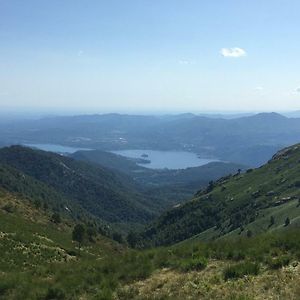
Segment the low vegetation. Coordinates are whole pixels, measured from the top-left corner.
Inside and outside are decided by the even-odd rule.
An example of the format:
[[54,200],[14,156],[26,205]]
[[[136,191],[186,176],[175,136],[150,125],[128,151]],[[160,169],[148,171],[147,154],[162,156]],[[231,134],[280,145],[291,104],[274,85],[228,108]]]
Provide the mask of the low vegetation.
[[[229,288],[229,284],[232,292],[239,292],[238,286],[231,285],[231,281],[242,280],[246,277],[260,277],[267,273],[280,272],[285,268],[291,266],[293,272],[297,272],[298,263],[300,258],[300,236],[298,230],[291,228],[284,232],[268,233],[260,236],[235,238],[205,243],[195,240],[190,240],[174,246],[140,250],[130,249],[96,233],[91,241],[88,234],[89,230],[86,225],[67,224],[63,218],[60,223],[51,222],[51,217],[40,213],[40,222],[24,218],[25,208],[17,207],[17,211],[12,213],[0,208],[0,250],[1,254],[0,265],[0,298],[7,299],[153,299],[143,292],[138,286],[142,284],[153,290],[151,295],[158,293],[161,297],[156,299],[177,299],[175,295],[181,296],[181,289],[180,285],[174,287],[173,292],[165,293],[163,286],[169,284],[174,284],[180,277],[182,284],[193,277],[189,292],[192,296],[198,286],[200,290],[194,295],[196,300],[200,292],[210,296],[210,291],[203,290],[204,279],[199,279],[204,274],[209,273],[206,283],[206,289],[214,290],[217,286]],[[158,286],[154,287],[150,284],[153,279],[168,273],[166,281],[162,280]],[[300,295],[297,290],[291,291],[295,297]],[[292,273],[291,281],[299,273]]]
[[136,247],[144,247],[174,244],[197,235],[199,239],[204,240],[216,239],[233,235],[249,236],[269,231],[280,230],[300,226],[299,211],[300,192],[298,183],[300,174],[300,145],[295,145],[281,151],[276,155],[265,165],[257,169],[251,169],[244,173],[238,172],[234,175],[229,175],[209,184],[206,188],[199,191],[193,199],[166,212],[136,237]]
[[[49,195],[41,196],[47,191],[55,197],[55,189],[47,187],[40,181],[26,174],[22,173],[3,165],[2,172],[9,175],[1,179],[3,183],[0,192],[0,299],[44,300],[57,299],[101,299],[105,300],[180,299],[300,299],[300,235],[297,220],[299,216],[298,183],[297,177],[300,155],[297,146],[277,154],[269,164],[257,170],[249,171],[245,174],[241,172],[217,182],[211,182],[205,190],[199,192],[194,200],[166,214],[158,221],[161,227],[150,227],[152,240],[147,244],[134,230],[128,234],[126,241],[120,233],[110,229],[111,234],[91,218],[75,217],[61,209],[55,210],[56,197],[51,203]],[[197,234],[191,237],[185,235],[188,229]],[[170,245],[160,246],[163,237]],[[199,233],[197,225],[207,229]],[[62,198],[64,205],[69,203],[67,198]],[[26,184],[18,183],[18,179],[25,180]],[[12,191],[14,181],[17,185],[17,189]],[[255,191],[248,192],[250,185]],[[29,186],[33,188],[31,197]],[[35,203],[37,199],[41,200],[40,204]],[[192,223],[186,223],[189,217]],[[181,220],[177,224],[174,220]],[[144,247],[153,245],[157,247]]]

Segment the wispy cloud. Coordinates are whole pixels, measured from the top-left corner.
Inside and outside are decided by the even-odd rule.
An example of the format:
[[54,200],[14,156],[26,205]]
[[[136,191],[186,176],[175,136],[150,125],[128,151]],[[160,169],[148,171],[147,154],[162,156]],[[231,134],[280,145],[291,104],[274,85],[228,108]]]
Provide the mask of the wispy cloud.
[[261,86],[257,86],[253,89],[256,91],[262,91],[265,89]]
[[297,87],[295,90],[296,93],[300,93],[300,87]]
[[246,56],[247,54],[245,50],[241,48],[235,47],[233,48],[223,48],[220,50],[220,54],[224,57],[228,57],[237,58]]
[[270,93],[269,92],[265,87],[264,87],[260,85],[258,85],[253,89],[255,94],[256,95],[261,96],[265,96]]
[[185,59],[182,59],[177,62],[181,65],[191,65],[195,64],[195,61],[193,61]]

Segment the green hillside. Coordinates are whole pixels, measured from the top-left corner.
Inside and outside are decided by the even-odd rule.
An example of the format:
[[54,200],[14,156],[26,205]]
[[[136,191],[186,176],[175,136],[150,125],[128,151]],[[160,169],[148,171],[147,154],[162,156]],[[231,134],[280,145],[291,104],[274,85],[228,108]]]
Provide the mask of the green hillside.
[[[124,247],[101,235],[102,229],[95,224],[91,218],[85,226],[86,237],[84,240],[82,249],[79,251],[77,244],[72,239],[72,231],[76,223],[69,219],[62,217],[59,222],[53,220],[51,212],[36,207],[30,200],[11,193],[1,187],[0,197],[0,299],[65,299],[65,295],[68,294],[68,299],[75,299],[76,289],[80,289],[84,295],[88,282],[93,275],[83,276],[87,266],[92,267],[92,262],[100,261],[106,257],[118,257],[124,251]],[[101,286],[106,286],[104,280]],[[107,289],[111,283],[110,280]]]
[[[109,238],[97,218],[93,219],[80,203],[63,193],[55,178],[60,175],[65,184],[77,177],[63,174],[58,166],[62,164],[76,173],[90,167],[84,163],[82,168],[70,158],[19,147],[3,149],[0,171],[0,299],[19,300],[54,300],[64,299],[71,300],[94,299],[111,300],[172,299],[279,299],[298,299],[300,295],[299,284],[300,270],[299,202],[298,198],[300,147],[294,146],[278,153],[266,166],[240,174],[228,176],[210,184],[206,190],[199,191],[195,199],[166,213],[145,232],[153,234],[142,240],[133,233],[127,235],[127,244],[117,232],[111,236],[122,243],[120,244]],[[162,237],[169,244],[179,241],[178,232],[183,242],[172,245],[145,249],[130,249],[127,245],[144,245],[163,244]],[[199,215],[206,218],[208,226],[192,235],[184,234],[193,230]],[[81,242],[74,241],[74,230],[80,223],[83,230]],[[101,178],[87,172],[87,178]],[[60,218],[53,216],[59,210]],[[20,157],[26,158],[27,162],[23,163]],[[243,216],[237,218],[237,212]]]
[[73,220],[93,218],[91,214],[90,214],[79,205],[70,200],[61,193],[58,192],[44,183],[31,177],[16,169],[7,165],[0,164],[0,188],[30,202],[37,208],[40,208],[46,212],[58,213],[63,216]]
[[99,150],[94,150],[90,151],[78,151],[71,155],[72,158],[106,167],[115,171],[124,173],[132,178],[136,188],[147,198],[151,195],[151,200],[153,204],[157,203],[156,210],[162,212],[176,204],[191,198],[200,187],[205,187],[211,180],[215,180],[223,176],[234,173],[239,169],[245,169],[245,166],[238,164],[226,162],[213,162],[202,166],[183,169],[172,170],[164,169],[153,169],[142,167],[136,163],[141,159],[134,159]]
[[[102,167],[93,165],[83,162],[77,161],[68,157],[48,152],[41,151],[19,146],[14,146],[0,149],[0,163],[7,165],[15,169],[24,174],[25,179],[29,176],[35,180],[40,185],[47,186],[52,193],[55,189],[56,198],[60,197],[72,202],[77,206],[81,206],[85,210],[96,217],[108,222],[115,223],[129,222],[136,223],[143,223],[153,218],[154,214],[151,207],[151,203],[147,203],[143,196],[138,193],[132,188],[129,180],[110,171]],[[11,190],[22,185],[22,180],[16,185],[11,184]],[[28,188],[25,193],[31,193]],[[20,175],[21,180],[23,175]]]
[[137,159],[129,158],[109,152],[98,150],[93,150],[85,151],[81,150],[69,155],[73,158],[79,160],[95,163],[104,167],[117,170],[123,172],[127,174],[131,174],[132,172],[147,171],[148,169],[139,166],[136,162],[143,161],[143,159]]
[[[93,299],[111,300],[172,299],[266,299],[296,299],[300,296],[299,283],[300,273],[299,254],[300,237],[299,232],[290,228],[284,233],[268,233],[254,237],[242,237],[206,243],[198,241],[188,241],[183,244],[146,250],[133,250],[116,243],[94,231],[92,238],[88,236],[90,228],[95,229],[92,224],[85,225],[85,237],[79,250],[78,243],[72,241],[72,233],[75,223],[62,219],[59,224],[52,221],[46,212],[33,206],[32,203],[2,189],[0,197],[0,299],[11,300],[36,300],[65,299],[70,300]],[[8,210],[8,203],[15,210]]]
[[295,145],[279,152],[265,165],[257,169],[250,169],[245,173],[239,173],[222,178],[215,182],[211,182],[208,187],[198,192],[192,200],[165,213],[141,234],[141,243],[145,245],[164,245],[179,242],[196,235],[201,239],[205,240],[215,238],[219,238],[230,235],[248,235],[300,225],[300,145]]

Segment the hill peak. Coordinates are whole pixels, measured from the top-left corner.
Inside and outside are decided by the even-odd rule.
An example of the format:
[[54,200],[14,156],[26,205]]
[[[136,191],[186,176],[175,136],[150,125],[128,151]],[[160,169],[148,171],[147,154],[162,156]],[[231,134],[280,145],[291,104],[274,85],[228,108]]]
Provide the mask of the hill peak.
[[274,121],[278,120],[282,120],[287,119],[286,117],[278,113],[274,112],[271,112],[267,113],[259,113],[255,115],[247,117],[249,118],[261,120],[274,120]]

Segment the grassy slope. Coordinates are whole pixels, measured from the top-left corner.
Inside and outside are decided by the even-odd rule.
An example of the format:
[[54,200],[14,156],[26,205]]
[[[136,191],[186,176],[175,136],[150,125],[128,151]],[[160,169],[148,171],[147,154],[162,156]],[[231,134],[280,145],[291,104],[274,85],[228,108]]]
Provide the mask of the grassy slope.
[[[260,299],[267,294],[270,300],[279,296],[283,299],[299,299],[299,280],[300,234],[289,226],[283,234],[279,231],[270,232],[260,236],[249,238],[243,237],[220,240],[209,243],[203,243],[197,240],[192,240],[173,246],[140,251],[127,249],[98,234],[94,243],[85,241],[79,257],[76,244],[71,241],[71,232],[74,225],[70,220],[63,219],[62,223],[56,224],[50,221],[50,214],[36,207],[29,200],[1,189],[0,198],[0,299],[22,299],[26,300],[49,299],[106,299],[200,299]],[[241,270],[228,280],[225,276],[231,268],[236,269]],[[7,203],[15,209],[7,211]],[[252,270],[253,265],[257,266],[257,272]]]
[[[300,222],[300,208],[299,204],[300,192],[300,146],[296,145],[280,152],[264,166],[246,173],[221,179],[208,189],[198,192],[194,199],[164,214],[151,226],[144,232],[142,237],[144,243],[167,244],[178,242],[199,234],[199,238],[208,239],[234,234],[245,234],[250,230],[256,233],[282,228],[286,218],[290,218],[291,226],[298,226]],[[269,219],[274,216],[274,225]]]
[[8,191],[16,196],[30,201],[35,207],[39,207],[48,212],[49,213],[57,212],[63,216],[75,220],[82,218],[89,219],[94,218],[79,205],[71,201],[59,192],[40,181],[33,178],[33,177],[26,175],[20,171],[7,165],[0,165],[0,196],[3,191]]
[[[63,221],[59,226],[49,221],[49,215],[33,207],[30,202],[7,193],[3,192],[0,197],[0,299],[22,299],[26,300],[49,299],[101,299],[106,300],[115,299],[200,299],[266,299],[262,297],[268,295],[269,299],[275,299],[278,295],[283,299],[298,299],[300,294],[299,287],[300,236],[297,231],[290,230],[283,234],[267,234],[258,237],[233,239],[209,243],[202,243],[198,241],[192,241],[166,248],[161,248],[139,251],[127,249],[98,234],[95,244],[85,241],[79,257],[76,244],[71,241],[71,230],[74,224]],[[231,279],[226,278],[229,269],[237,266],[241,266]],[[3,207],[10,202],[16,207],[15,212],[7,212]],[[253,272],[251,266],[257,266],[257,271]]]
[[[104,259],[108,256],[117,256],[124,251],[122,247],[105,237],[98,235],[95,239],[95,243],[90,243],[86,242],[79,257],[77,255],[78,251],[76,243],[72,242],[71,235],[74,224],[72,221],[63,219],[60,224],[51,223],[51,216],[41,210],[34,207],[31,202],[27,200],[2,190],[0,198],[0,299],[52,299],[48,294],[55,293],[55,299],[63,299],[59,296],[61,287],[63,287],[64,293],[68,294],[69,299],[73,299],[72,295],[76,294],[76,288],[80,288],[82,293],[85,293],[85,288],[79,284],[86,285],[89,279],[89,275],[81,277],[85,273],[87,265],[90,268],[95,261]],[[8,212],[6,209],[7,204],[13,206],[14,210]],[[54,285],[55,287],[54,291],[51,290]]]
[[230,281],[225,281],[223,277],[223,272],[226,268],[228,263],[221,261],[211,261],[205,270],[201,272],[192,271],[187,273],[183,273],[167,269],[163,269],[154,273],[148,279],[135,282],[124,287],[118,292],[118,299],[123,300],[127,299],[136,300],[162,299],[167,300],[196,299],[211,300],[243,300],[288,299],[292,299],[297,300],[300,296],[299,282],[300,274],[300,266],[294,267],[290,266],[277,271],[266,271],[258,276],[248,276]]

